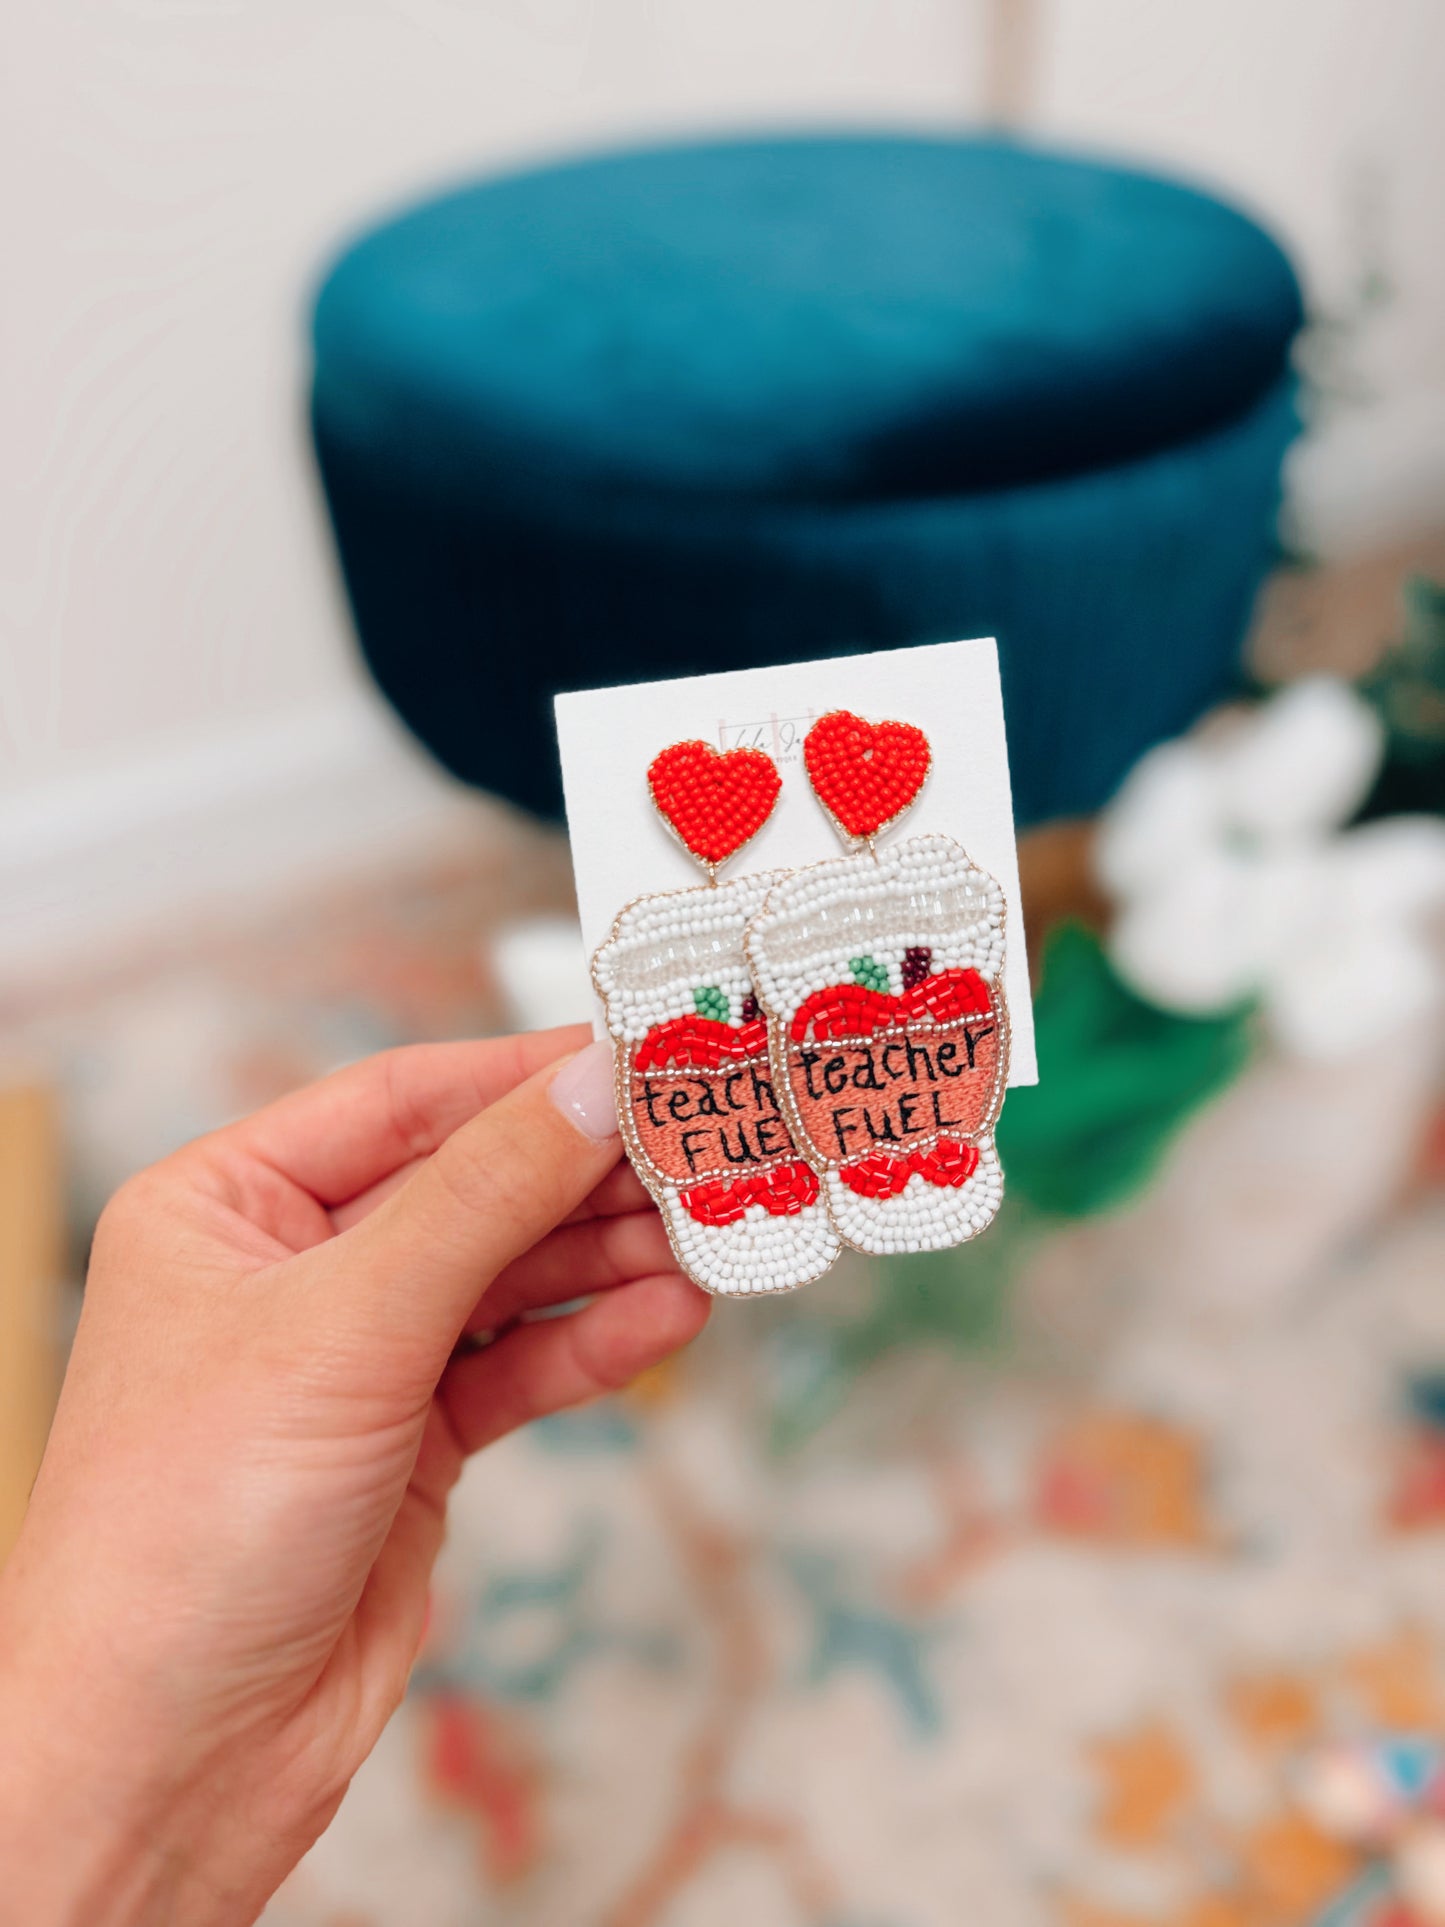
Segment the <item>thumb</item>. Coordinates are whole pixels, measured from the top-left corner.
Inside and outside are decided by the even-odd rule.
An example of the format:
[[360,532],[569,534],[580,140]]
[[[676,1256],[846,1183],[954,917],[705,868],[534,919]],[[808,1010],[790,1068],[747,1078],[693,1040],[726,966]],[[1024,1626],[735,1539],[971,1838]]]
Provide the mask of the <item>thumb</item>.
[[612,1046],[599,1041],[528,1079],[454,1132],[390,1199],[321,1249],[338,1262],[349,1324],[364,1323],[370,1338],[399,1346],[439,1373],[478,1297],[495,1276],[571,1213],[621,1157]]

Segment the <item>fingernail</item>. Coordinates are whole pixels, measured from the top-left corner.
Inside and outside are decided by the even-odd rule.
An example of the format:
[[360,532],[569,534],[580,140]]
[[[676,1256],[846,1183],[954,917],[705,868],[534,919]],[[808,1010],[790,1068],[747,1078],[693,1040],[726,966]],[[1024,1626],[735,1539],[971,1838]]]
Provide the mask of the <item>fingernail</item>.
[[605,1041],[591,1043],[563,1065],[552,1081],[548,1091],[552,1101],[583,1135],[599,1143],[617,1134],[618,1122],[612,1045]]

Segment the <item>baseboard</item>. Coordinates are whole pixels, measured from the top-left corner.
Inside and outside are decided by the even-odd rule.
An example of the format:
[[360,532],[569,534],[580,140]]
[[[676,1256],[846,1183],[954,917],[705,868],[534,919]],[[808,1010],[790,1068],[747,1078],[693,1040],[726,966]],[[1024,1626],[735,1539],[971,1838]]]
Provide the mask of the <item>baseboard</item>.
[[298,887],[433,848],[475,824],[477,800],[430,764],[375,702],[359,691],[315,712],[244,725],[111,769],[11,795],[0,812],[0,981],[10,986],[70,965],[96,962],[101,948],[130,951],[185,918],[187,925],[229,919]]

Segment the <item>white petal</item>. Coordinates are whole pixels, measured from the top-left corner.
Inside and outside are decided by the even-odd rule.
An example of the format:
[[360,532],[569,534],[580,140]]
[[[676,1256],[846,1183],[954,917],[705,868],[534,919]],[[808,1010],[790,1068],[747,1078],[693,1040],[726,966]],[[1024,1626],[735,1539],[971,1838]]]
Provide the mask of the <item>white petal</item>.
[[1181,866],[1208,852],[1224,833],[1220,804],[1211,758],[1192,740],[1165,743],[1148,752],[1133,769],[1100,820],[1094,858],[1097,875],[1108,892],[1128,898],[1173,876]]
[[508,1005],[511,1021],[521,1028],[538,1029],[591,1020],[595,1000],[579,926],[574,918],[547,914],[510,925],[497,932],[492,945],[492,961]]
[[1291,684],[1263,704],[1248,724],[1217,745],[1214,754],[1216,781],[1231,824],[1244,832],[1267,839],[1326,831],[1346,821],[1368,793],[1384,751],[1384,729],[1376,713],[1352,688],[1338,678],[1319,676]]
[[1363,918],[1414,921],[1426,919],[1445,905],[1445,821],[1421,815],[1386,818],[1347,832],[1332,845],[1331,862],[1352,914]]
[[1109,955],[1123,979],[1148,1000],[1167,1008],[1196,1015],[1221,1011],[1256,993],[1275,945],[1275,932],[1262,928],[1255,865],[1244,859],[1216,855],[1194,862],[1158,888],[1124,906],[1113,925],[1108,940]]
[[1330,857],[1335,844],[1302,838],[1269,845],[1249,857],[1239,858],[1243,882],[1238,915],[1244,923],[1249,944],[1263,976],[1293,957],[1316,930],[1331,936],[1339,920],[1338,891]]
[[1313,941],[1286,963],[1271,971],[1261,1003],[1275,1040],[1294,1055],[1320,1062],[1339,1062],[1353,1057],[1389,1035],[1425,1021],[1435,1009],[1440,993],[1439,963],[1427,943],[1395,927],[1359,925],[1330,942]]

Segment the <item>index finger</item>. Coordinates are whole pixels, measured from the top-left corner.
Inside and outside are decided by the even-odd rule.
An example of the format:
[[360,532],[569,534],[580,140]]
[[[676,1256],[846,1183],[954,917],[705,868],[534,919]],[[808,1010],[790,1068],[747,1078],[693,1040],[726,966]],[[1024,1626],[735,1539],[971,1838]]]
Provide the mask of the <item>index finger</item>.
[[344,1204],[405,1166],[433,1153],[452,1133],[545,1066],[585,1046],[592,1036],[587,1025],[504,1037],[399,1047],[353,1064],[258,1111],[224,1131],[234,1148],[273,1167],[328,1207]]

